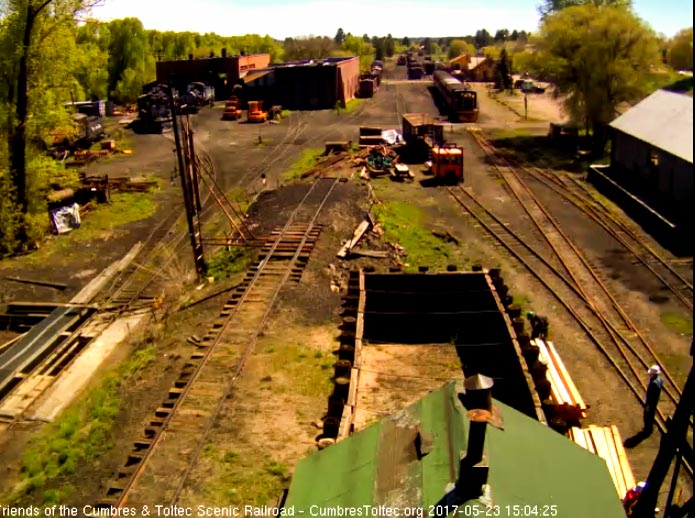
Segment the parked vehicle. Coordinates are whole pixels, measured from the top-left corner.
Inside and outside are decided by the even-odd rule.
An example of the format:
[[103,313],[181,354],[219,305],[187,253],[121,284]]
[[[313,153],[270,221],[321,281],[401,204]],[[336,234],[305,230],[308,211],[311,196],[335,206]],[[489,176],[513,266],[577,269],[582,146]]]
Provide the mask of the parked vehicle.
[[514,86],[515,89],[520,89],[526,93],[544,93],[546,89],[540,86],[532,80],[528,79],[520,79],[515,81]]

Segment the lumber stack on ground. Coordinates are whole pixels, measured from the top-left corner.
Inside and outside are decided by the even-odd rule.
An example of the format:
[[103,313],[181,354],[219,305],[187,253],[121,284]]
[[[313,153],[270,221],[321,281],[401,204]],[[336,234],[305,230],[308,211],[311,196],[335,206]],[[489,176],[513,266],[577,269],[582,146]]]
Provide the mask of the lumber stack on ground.
[[601,427],[592,425],[587,428],[572,427],[569,431],[569,438],[588,451],[597,455],[604,459],[614,482],[618,495],[622,499],[630,488],[635,487],[635,479],[625,451],[619,431],[616,425]]
[[539,348],[539,360],[547,366],[547,378],[551,386],[551,402],[554,407],[554,414],[565,421],[576,422],[586,418],[588,409],[552,342],[535,339],[531,343]]

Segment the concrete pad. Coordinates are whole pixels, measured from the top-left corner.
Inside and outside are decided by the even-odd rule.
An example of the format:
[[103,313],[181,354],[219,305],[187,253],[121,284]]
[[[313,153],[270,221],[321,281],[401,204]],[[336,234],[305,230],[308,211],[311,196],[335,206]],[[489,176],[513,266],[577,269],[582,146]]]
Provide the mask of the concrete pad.
[[150,319],[149,313],[143,313],[122,318],[113,322],[95,339],[86,348],[50,388],[43,395],[34,408],[28,412],[26,418],[30,420],[52,421],[65,408],[86,388],[95,373],[104,365],[111,354],[121,342],[125,339],[138,327]]

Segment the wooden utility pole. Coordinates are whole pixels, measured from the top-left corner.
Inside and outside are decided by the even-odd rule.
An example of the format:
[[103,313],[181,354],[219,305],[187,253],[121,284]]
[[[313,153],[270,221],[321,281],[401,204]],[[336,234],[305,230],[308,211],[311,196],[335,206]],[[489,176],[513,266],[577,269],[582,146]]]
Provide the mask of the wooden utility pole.
[[199,230],[194,223],[194,220],[199,221],[199,210],[197,210],[196,198],[194,194],[193,180],[198,175],[192,174],[189,176],[187,172],[187,167],[196,167],[195,158],[191,156],[192,150],[190,146],[186,145],[190,152],[184,155],[183,145],[188,143],[183,142],[179,134],[178,119],[176,112],[176,107],[173,95],[173,87],[170,80],[168,87],[168,94],[178,161],[181,186],[183,195],[190,240],[195,262],[196,271],[199,277],[204,277],[207,272],[207,266],[205,261],[201,235]]

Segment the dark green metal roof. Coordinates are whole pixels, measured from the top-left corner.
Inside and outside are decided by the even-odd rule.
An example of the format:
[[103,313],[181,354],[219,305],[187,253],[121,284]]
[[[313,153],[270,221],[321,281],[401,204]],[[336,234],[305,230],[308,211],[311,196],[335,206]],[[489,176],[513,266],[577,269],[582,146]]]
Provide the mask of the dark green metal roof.
[[[300,461],[294,473],[285,508],[294,507],[296,512],[309,511],[312,504],[323,508],[356,507],[364,505],[415,506],[426,510],[444,496],[458,476],[460,456],[465,453],[469,426],[467,413],[457,396],[463,389],[460,383],[450,382],[406,409],[380,421],[342,441]],[[485,503],[502,506],[500,517],[510,515],[503,507],[508,505],[557,506],[555,516],[566,518],[594,516],[604,518],[625,518],[605,461],[540,423],[501,403],[493,401],[502,418],[502,430],[487,424],[485,453],[489,467],[488,486]],[[414,440],[418,434],[422,440],[424,455],[419,460]]]

